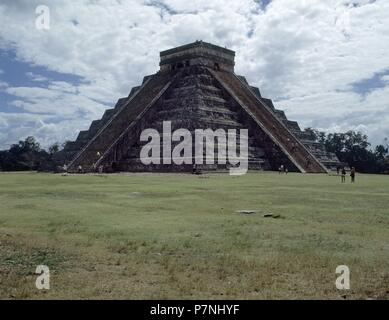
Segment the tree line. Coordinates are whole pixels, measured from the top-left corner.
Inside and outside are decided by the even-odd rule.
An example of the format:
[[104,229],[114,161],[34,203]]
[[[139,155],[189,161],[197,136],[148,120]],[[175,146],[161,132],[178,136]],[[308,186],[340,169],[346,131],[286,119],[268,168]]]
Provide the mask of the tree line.
[[348,131],[345,133],[331,133],[327,134],[312,128],[306,128],[305,131],[316,141],[324,144],[326,150],[329,152],[335,153],[340,161],[349,165],[349,167],[354,167],[358,172],[367,173],[384,173],[389,174],[389,143],[387,138],[384,139],[384,144],[377,145],[375,148],[371,148],[371,144],[368,140],[368,136],[360,132]]
[[57,143],[50,146],[48,150],[43,149],[34,137],[30,136],[23,141],[19,141],[19,143],[11,145],[9,150],[0,151],[0,171],[43,171],[47,170],[49,171],[53,168],[54,162],[54,155],[64,147]]
[[[389,174],[389,144],[388,139],[384,139],[385,143],[372,148],[368,140],[368,136],[361,133],[362,132],[349,131],[345,133],[331,133],[327,134],[312,128],[306,128],[305,132],[309,134],[313,140],[324,144],[327,151],[335,153],[341,162],[348,164],[351,167],[355,167],[358,172],[369,173],[382,173]],[[0,171],[27,171],[32,170],[51,171],[55,169],[55,155],[63,149],[66,143],[62,145],[56,143],[49,147],[48,150],[43,149],[35,138],[30,136],[16,144],[11,145],[9,150],[0,151]]]

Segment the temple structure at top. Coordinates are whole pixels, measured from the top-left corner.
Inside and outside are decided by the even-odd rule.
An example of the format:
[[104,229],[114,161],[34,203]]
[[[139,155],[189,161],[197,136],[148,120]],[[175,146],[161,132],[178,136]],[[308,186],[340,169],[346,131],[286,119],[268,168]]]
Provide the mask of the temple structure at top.
[[200,66],[204,66],[218,70],[224,70],[230,72],[234,72],[235,61],[234,63],[235,53],[234,51],[201,41],[197,41],[197,42],[160,52],[160,71],[173,71],[185,67],[198,65]]
[[[144,129],[152,128],[162,132],[163,122],[170,121],[173,130],[184,128],[192,132],[198,129],[225,129],[248,129],[248,159],[249,169],[260,170],[277,170],[282,165],[292,171],[311,173],[324,173],[341,165],[336,156],[326,151],[323,145],[315,140],[308,132],[301,130],[297,122],[287,119],[285,113],[274,106],[272,100],[262,97],[259,89],[249,84],[244,76],[236,75],[234,71],[235,52],[206,42],[196,42],[161,52],[160,57],[160,69],[157,73],[144,77],[142,84],[132,89],[128,97],[120,98],[113,109],[107,109],[101,119],[93,121],[88,130],[81,131],[75,141],[67,144],[61,155],[61,161],[67,163],[69,171],[77,171],[80,167],[85,171],[95,171],[102,168],[105,172],[124,171],[152,171],[173,172],[192,171],[192,164],[178,165],[174,163],[145,165],[140,158],[140,152],[145,143],[140,141],[140,134]],[[229,163],[218,163],[216,156],[214,164],[205,162],[197,168],[206,171],[229,169]],[[161,158],[164,145],[161,145]]]

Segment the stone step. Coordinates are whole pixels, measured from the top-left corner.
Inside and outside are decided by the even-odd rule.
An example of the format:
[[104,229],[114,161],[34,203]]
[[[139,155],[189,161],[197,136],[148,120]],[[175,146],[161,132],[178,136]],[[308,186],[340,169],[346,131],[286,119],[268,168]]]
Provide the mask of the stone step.
[[[195,164],[196,162],[200,163],[202,158],[204,166],[205,165],[221,164],[229,164],[232,162],[227,159],[226,158],[226,163],[223,160],[220,164],[217,157],[213,158],[214,157],[205,157],[201,158],[197,157],[192,157],[192,158],[188,160],[189,164]],[[125,163],[140,164],[145,166],[149,166],[149,164],[144,164],[140,158],[135,157],[133,158],[124,159],[120,161],[117,162],[120,163]],[[163,163],[163,159],[159,158],[148,158],[147,160],[151,161],[152,159],[153,164],[158,164],[158,160],[161,165],[180,165],[182,164],[176,164],[171,158],[171,164],[165,163],[166,164]],[[263,164],[267,162],[265,159],[259,158],[250,158],[252,159],[248,159],[247,163],[250,164],[256,163],[257,164]],[[233,163],[239,163],[240,159],[235,157]],[[150,165],[152,165],[151,162]],[[208,164],[207,163],[208,160]]]
[[162,125],[164,121],[171,121],[172,131],[179,129],[187,129],[191,131],[195,129],[211,129],[213,130],[222,129],[226,130],[231,129],[245,129],[242,124],[236,121],[232,120],[227,120],[211,119],[206,117],[190,115],[190,116],[186,118],[174,119],[160,119],[154,122],[147,126],[147,128],[151,128],[156,130],[162,134]]
[[212,85],[207,85],[201,84],[199,85],[201,89],[211,92],[213,92],[220,95],[222,94],[222,90]]
[[[214,113],[225,115],[228,115],[232,117],[236,117],[237,113],[226,108],[216,107],[206,106],[202,105],[197,107],[193,107],[189,112],[196,114],[197,113],[202,115],[201,111],[205,112]],[[165,108],[157,112],[162,116],[172,113],[173,114],[179,114],[182,112],[188,112],[188,111],[181,108],[165,109]],[[196,112],[196,111],[200,111],[201,112]]]
[[202,98],[202,100],[207,101],[216,102],[224,105],[225,104],[228,102],[223,98],[215,96],[205,95],[203,95]]

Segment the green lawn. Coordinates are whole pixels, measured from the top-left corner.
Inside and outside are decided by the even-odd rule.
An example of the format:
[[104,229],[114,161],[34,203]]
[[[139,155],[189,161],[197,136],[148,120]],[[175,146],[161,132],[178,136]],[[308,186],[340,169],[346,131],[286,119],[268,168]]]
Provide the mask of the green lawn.
[[[359,175],[355,184],[342,184],[337,176],[296,174],[282,175],[267,172],[235,177],[219,174],[198,176],[169,174],[97,175],[64,176],[51,174],[25,173],[0,173],[0,298],[44,299],[48,298],[157,299],[287,299],[306,298],[344,299],[389,298],[389,176]],[[51,290],[40,291],[35,288],[35,267],[41,263],[49,266],[51,273]],[[338,291],[335,286],[335,270],[338,265],[348,265],[351,272],[351,291]],[[245,209],[259,211],[253,215],[240,214],[235,211]],[[265,212],[282,216],[277,219],[264,217]]]

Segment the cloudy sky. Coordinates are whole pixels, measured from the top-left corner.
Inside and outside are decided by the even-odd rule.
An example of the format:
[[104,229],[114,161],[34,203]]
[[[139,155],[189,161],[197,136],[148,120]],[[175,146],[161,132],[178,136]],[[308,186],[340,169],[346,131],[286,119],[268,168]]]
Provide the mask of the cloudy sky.
[[[243,75],[254,85],[260,87],[263,96],[272,98],[277,108],[284,109],[290,119],[299,121],[302,128],[310,126],[330,132],[336,131],[359,130],[368,134],[373,143],[381,143],[385,137],[389,137],[389,0],[383,0],[184,0],[0,0],[0,150],[32,134],[46,147],[55,142],[75,139],[79,130],[87,129],[92,120],[100,118],[105,109],[112,107],[120,97],[127,96],[131,88],[141,82],[144,75],[158,71],[159,51],[198,40],[204,40],[236,51],[236,73]],[[50,8],[50,30],[36,28],[36,7],[44,4]]]

